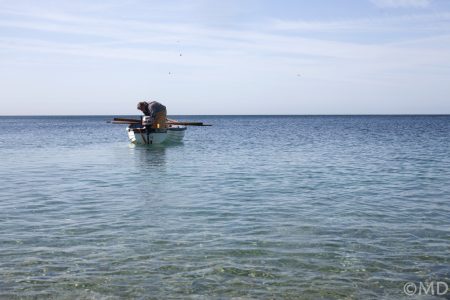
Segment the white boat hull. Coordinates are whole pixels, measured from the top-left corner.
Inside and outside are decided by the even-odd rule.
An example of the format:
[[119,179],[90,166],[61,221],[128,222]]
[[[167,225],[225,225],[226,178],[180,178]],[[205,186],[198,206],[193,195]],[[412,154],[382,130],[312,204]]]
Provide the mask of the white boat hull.
[[128,137],[131,143],[139,145],[146,145],[168,143],[178,143],[182,141],[186,130],[186,126],[176,125],[163,130],[158,130],[155,132],[150,132],[148,131],[130,127],[127,128]]

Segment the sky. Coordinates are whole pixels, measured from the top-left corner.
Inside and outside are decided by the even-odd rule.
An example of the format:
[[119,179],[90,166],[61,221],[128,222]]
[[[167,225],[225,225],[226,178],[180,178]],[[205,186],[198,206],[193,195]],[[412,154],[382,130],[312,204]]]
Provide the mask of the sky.
[[210,1],[80,0],[0,0],[0,115],[136,115],[136,102],[157,100],[167,106],[169,115],[238,114],[450,114],[450,0],[296,0],[288,1],[248,0]]

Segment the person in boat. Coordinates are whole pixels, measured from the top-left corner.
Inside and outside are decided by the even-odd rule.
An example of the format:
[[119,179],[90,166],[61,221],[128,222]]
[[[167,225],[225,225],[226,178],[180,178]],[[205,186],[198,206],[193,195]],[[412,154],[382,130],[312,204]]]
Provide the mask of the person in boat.
[[166,107],[160,103],[156,101],[147,102],[143,101],[138,103],[137,108],[138,110],[142,111],[145,116],[149,116],[150,118],[151,128],[166,128],[167,112]]

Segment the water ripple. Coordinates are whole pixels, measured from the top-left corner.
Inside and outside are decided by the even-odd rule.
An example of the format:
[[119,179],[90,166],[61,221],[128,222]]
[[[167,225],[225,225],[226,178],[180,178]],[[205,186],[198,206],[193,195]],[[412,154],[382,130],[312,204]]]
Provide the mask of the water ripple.
[[[184,143],[165,147],[136,147],[128,145],[124,129],[104,123],[105,117],[44,117],[28,118],[36,125],[26,130],[16,125],[20,120],[0,117],[0,142],[2,187],[0,191],[0,299],[148,299],[173,298],[266,299],[403,299],[403,284],[408,281],[440,280],[450,284],[450,207],[449,203],[450,157],[450,118],[446,116],[374,117],[268,117],[201,117],[204,121],[215,124],[210,128],[189,128]],[[22,144],[8,142],[19,134],[24,138]]]

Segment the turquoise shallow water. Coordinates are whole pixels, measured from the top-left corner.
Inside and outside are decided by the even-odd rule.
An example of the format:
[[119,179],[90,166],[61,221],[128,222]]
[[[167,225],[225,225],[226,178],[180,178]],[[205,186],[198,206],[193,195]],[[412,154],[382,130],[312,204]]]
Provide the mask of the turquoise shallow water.
[[331,116],[241,117],[202,116],[177,118],[208,122],[215,126],[189,128],[183,144],[154,147],[132,147],[128,143],[124,126],[107,124],[110,117],[0,117],[0,298],[110,299],[121,298],[180,298],[335,299],[397,299],[405,297],[402,286],[409,281],[441,281],[450,283],[450,116]]

